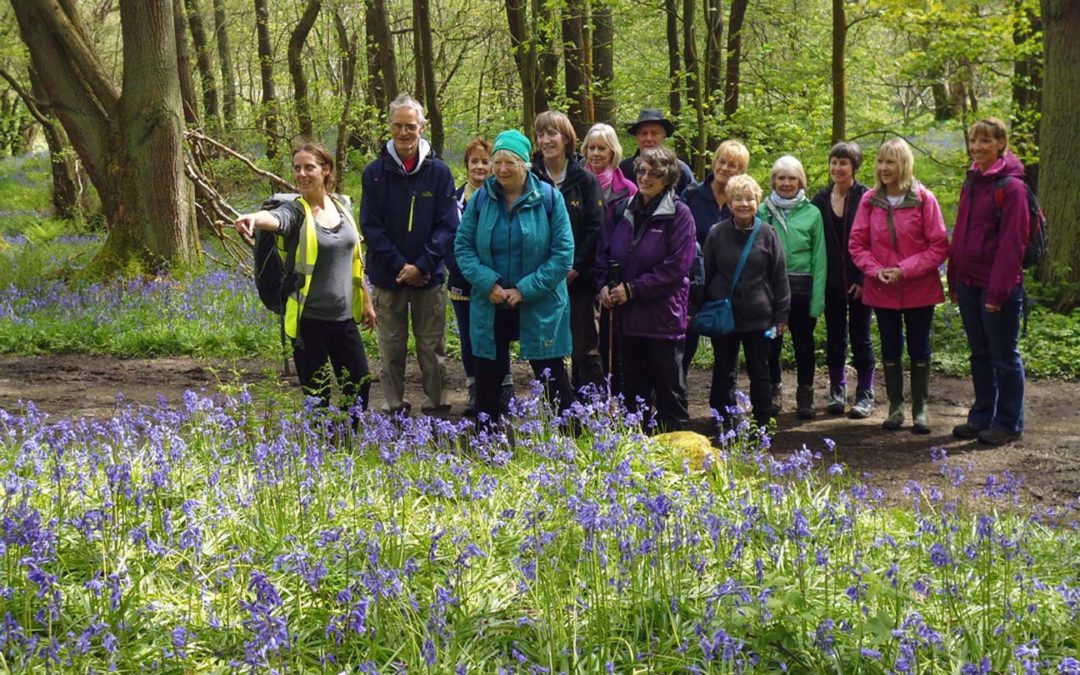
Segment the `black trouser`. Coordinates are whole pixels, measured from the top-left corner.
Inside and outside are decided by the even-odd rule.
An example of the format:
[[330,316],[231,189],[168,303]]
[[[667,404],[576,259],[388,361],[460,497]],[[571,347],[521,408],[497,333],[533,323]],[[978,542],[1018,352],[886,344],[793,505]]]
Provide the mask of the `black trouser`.
[[[792,295],[791,299],[788,325],[795,353],[797,369],[797,381],[800,386],[813,385],[815,366],[814,330],[816,325],[816,318],[810,318],[810,296]],[[769,363],[769,374],[772,384],[781,383],[781,359],[782,337],[772,341]]]
[[[473,355],[476,387],[476,414],[486,413],[492,421],[507,411],[501,409],[500,392],[504,377],[508,372],[510,342],[518,339],[520,321],[518,309],[508,310],[496,309],[493,329],[496,352],[496,358],[492,360]],[[537,380],[543,383],[546,397],[562,411],[569,407],[575,400],[575,392],[571,386],[563,358],[529,360],[530,365]]]
[[623,336],[622,343],[624,395],[628,409],[637,410],[636,398],[640,397],[646,405],[655,407],[657,421],[662,430],[673,431],[683,429],[689,421],[686,378],[682,365],[684,342],[682,338],[676,340]]
[[854,366],[858,373],[862,374],[875,368],[876,361],[871,340],[871,308],[867,307],[860,299],[855,299],[846,293],[827,292],[825,299],[825,316],[827,333],[826,354],[826,361],[831,377],[834,372],[842,373],[845,368],[849,336]]
[[714,355],[714,362],[709,400],[710,407],[718,411],[727,427],[731,428],[733,416],[727,410],[735,405],[735,389],[740,343],[743,347],[750,384],[750,397],[755,421],[759,426],[768,423],[772,401],[769,361],[773,340],[765,336],[764,331],[751,331],[711,338]]
[[293,342],[293,356],[300,382],[305,394],[319,398],[323,406],[329,405],[331,380],[329,364],[341,388],[344,405],[347,409],[359,400],[361,409],[366,410],[368,405],[370,384],[369,367],[357,326],[353,319],[342,321],[326,321],[301,317],[298,327],[298,336]]

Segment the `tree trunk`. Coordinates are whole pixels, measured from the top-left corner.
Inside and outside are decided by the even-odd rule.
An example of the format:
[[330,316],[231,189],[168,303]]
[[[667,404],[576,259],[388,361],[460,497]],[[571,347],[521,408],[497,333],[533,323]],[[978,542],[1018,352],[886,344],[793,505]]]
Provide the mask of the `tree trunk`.
[[34,120],[40,124],[50,152],[50,163],[52,178],[52,199],[54,215],[62,219],[75,219],[81,216],[82,191],[78,171],[78,161],[71,152],[67,137],[61,125],[52,115],[44,90],[33,68],[29,68],[30,92],[10,73],[0,67],[0,77],[7,81],[13,92],[19,97]]
[[1017,21],[1013,36],[1018,55],[1015,62],[1012,84],[1012,101],[1010,143],[1015,153],[1024,161],[1026,170],[1025,179],[1034,190],[1038,191],[1039,166],[1038,155],[1042,81],[1042,45],[1032,38],[1042,30],[1040,18],[1029,0],[1014,0],[1014,11]]
[[697,129],[693,135],[686,134],[689,149],[688,159],[695,176],[703,174],[705,166],[705,110],[701,88],[700,67],[696,49],[696,40],[694,32],[694,22],[696,15],[695,0],[683,0],[683,46],[687,104],[690,109],[695,111]]
[[417,18],[421,11],[419,5],[424,0],[412,0],[412,25],[414,68],[414,84],[412,90],[412,95],[418,101],[423,103],[426,99],[426,85],[425,68],[429,65],[423,58],[421,54],[423,38],[421,33],[420,22]]
[[1080,62],[1080,40],[1075,39],[1080,32],[1080,5],[1072,0],[1041,0],[1044,43],[1044,89],[1055,94],[1042,98],[1041,151],[1040,202],[1052,227],[1048,260],[1039,271],[1041,277],[1071,290],[1062,294],[1062,309],[1074,307],[1078,299],[1076,290],[1080,285],[1080,265],[1075,264],[1080,257],[1080,190],[1076,189],[1073,173],[1080,164],[1080,127],[1076,123],[1076,112],[1080,107],[1080,70],[1075,65]]
[[583,138],[592,122],[584,35],[584,22],[585,6],[583,0],[567,0],[562,19],[562,32],[564,55],[564,67],[566,95],[570,102],[568,116],[579,138]]
[[211,128],[220,128],[220,116],[216,84],[211,62],[208,40],[198,0],[184,0],[187,11],[189,25],[195,50],[197,68],[199,72],[202,87],[203,109],[204,114],[203,123]]
[[222,81],[223,105],[226,128],[232,127],[236,120],[236,92],[232,54],[228,37],[226,13],[224,0],[213,0],[215,35]]
[[390,102],[398,90],[396,61],[388,18],[386,0],[365,0],[365,21],[369,84],[376,107],[381,111],[387,111]]
[[[724,20],[720,0],[704,0],[703,5],[704,20],[706,33],[705,69],[705,81],[704,94],[708,117],[715,120],[722,109],[722,96],[724,53],[722,40]],[[707,137],[706,144],[708,148],[715,148],[720,140],[715,133],[710,132]]]
[[119,90],[109,78],[71,2],[64,0],[12,0],[12,8],[45,92],[99,193],[110,232],[94,264],[102,270],[128,269],[133,261],[147,271],[156,271],[168,264],[196,262],[200,256],[193,206],[193,191],[183,172],[183,114],[177,71],[177,57],[171,0],[119,0],[122,37],[123,90]]
[[430,131],[430,140],[436,154],[441,157],[443,153],[444,139],[444,129],[442,112],[438,99],[438,92],[434,72],[434,57],[429,0],[413,0],[416,13],[413,20],[418,24],[421,42],[417,58],[424,63],[424,88],[426,95],[426,114]]
[[529,35],[525,7],[526,0],[506,0],[506,9],[514,59],[518,70],[522,88],[523,114],[523,130],[527,137],[532,138],[534,120],[539,111],[537,105],[537,98],[541,95],[542,89],[539,80],[539,71],[535,46]]
[[832,136],[831,143],[835,144],[846,138],[846,67],[845,56],[847,31],[848,27],[845,12],[845,0],[832,0],[832,92],[833,96],[832,117]]
[[945,121],[952,118],[952,112],[950,106],[949,92],[946,83],[941,79],[937,79],[931,85],[934,107],[934,116],[936,121]]
[[341,95],[343,99],[343,107],[338,126],[336,150],[336,171],[337,183],[335,188],[339,193],[344,191],[344,180],[348,165],[349,141],[355,84],[356,68],[358,56],[358,39],[355,33],[350,36],[348,29],[339,11],[334,11],[334,23],[341,56]]
[[739,108],[739,91],[740,85],[742,30],[748,3],[748,0],[732,0],[728,25],[728,32],[724,97],[724,116],[729,119],[736,114]]
[[536,45],[540,75],[540,84],[536,109],[537,113],[548,110],[550,100],[558,96],[557,84],[559,60],[558,55],[555,50],[558,38],[557,28],[548,0],[533,0],[533,18],[532,27],[533,41]]
[[594,120],[611,124],[615,123],[616,107],[612,85],[614,78],[613,50],[614,34],[614,25],[611,4],[606,0],[593,0],[592,11],[592,78],[594,89]]
[[[664,6],[666,17],[666,34],[668,53],[669,95],[669,106],[671,116],[677,120],[681,114],[680,74],[682,69],[679,48],[679,36],[676,0],[664,0]],[[685,148],[678,147],[679,154],[685,154]]]
[[266,154],[268,159],[275,159],[278,155],[278,149],[280,134],[280,122],[278,112],[274,79],[274,64],[272,42],[269,26],[269,12],[267,0],[254,0],[257,40],[257,50],[259,61],[262,99],[260,117],[266,140]]
[[288,67],[293,82],[294,96],[300,133],[303,137],[310,139],[314,137],[313,122],[308,95],[307,81],[303,70],[303,51],[306,40],[313,26],[321,8],[321,0],[308,0],[302,16],[290,35],[287,54]]
[[177,52],[178,74],[185,120],[186,124],[190,126],[197,126],[199,117],[198,102],[191,73],[191,63],[187,37],[187,23],[182,0],[173,0],[174,30]]

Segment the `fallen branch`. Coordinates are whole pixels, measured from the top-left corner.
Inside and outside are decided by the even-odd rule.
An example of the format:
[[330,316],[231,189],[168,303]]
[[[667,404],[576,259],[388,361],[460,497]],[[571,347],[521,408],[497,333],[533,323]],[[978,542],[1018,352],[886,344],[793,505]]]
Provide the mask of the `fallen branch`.
[[296,187],[282,178],[270,172],[259,167],[249,158],[216,140],[196,130],[189,129],[184,133],[187,139],[206,143],[239,160],[249,167],[256,174],[268,179],[277,190],[283,192],[299,192]]

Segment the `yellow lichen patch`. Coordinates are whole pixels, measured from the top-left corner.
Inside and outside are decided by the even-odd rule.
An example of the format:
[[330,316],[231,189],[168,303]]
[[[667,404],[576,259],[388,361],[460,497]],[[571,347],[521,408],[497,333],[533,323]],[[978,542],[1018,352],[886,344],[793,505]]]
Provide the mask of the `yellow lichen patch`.
[[688,431],[677,431],[657,435],[651,439],[660,446],[673,453],[679,460],[685,459],[689,461],[689,467],[693,470],[702,470],[706,457],[711,456],[714,463],[719,461],[720,457],[717,449],[713,447],[709,439],[701,434]]

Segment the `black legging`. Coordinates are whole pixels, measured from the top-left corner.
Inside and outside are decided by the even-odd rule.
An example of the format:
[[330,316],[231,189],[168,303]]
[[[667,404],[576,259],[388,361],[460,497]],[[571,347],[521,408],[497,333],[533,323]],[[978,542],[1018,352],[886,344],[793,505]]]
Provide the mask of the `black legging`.
[[[797,381],[800,386],[813,385],[815,367],[814,340],[814,331],[816,324],[816,318],[811,318],[809,313],[810,297],[792,295],[791,300],[788,326],[794,348],[797,367]],[[772,340],[769,362],[770,379],[773,385],[781,383],[781,359],[782,337]]]
[[327,321],[301,317],[298,327],[298,335],[293,344],[293,355],[301,386],[307,395],[318,397],[322,406],[328,406],[331,380],[327,364],[331,366],[340,386],[346,407],[351,407],[358,399],[362,410],[367,410],[370,386],[369,367],[357,326],[353,319],[342,321]]

